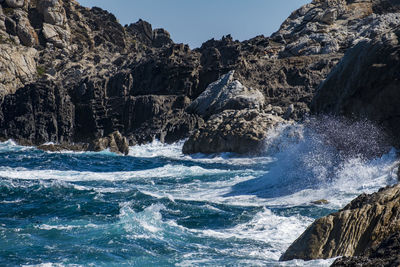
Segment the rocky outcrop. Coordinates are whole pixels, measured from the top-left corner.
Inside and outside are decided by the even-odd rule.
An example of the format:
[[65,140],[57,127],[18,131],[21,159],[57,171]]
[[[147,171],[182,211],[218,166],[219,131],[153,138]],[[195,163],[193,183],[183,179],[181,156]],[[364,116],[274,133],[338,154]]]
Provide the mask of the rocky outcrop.
[[341,256],[366,256],[377,257],[369,250],[384,244],[385,240],[390,239],[391,235],[400,232],[400,185],[380,190],[378,193],[370,195],[363,194],[353,201],[343,209],[336,213],[327,216],[317,220],[294,242],[282,256],[280,260],[305,259],[303,260],[323,259]]
[[343,52],[364,40],[369,40],[391,29],[399,24],[400,17],[396,12],[400,11],[399,4],[396,0],[368,0],[364,1],[342,0],[315,0],[310,3],[295,11],[291,15],[282,25],[279,31],[272,36],[274,40],[283,45],[280,50],[281,55],[296,55],[327,54]]
[[217,153],[224,152],[247,153],[258,153],[262,147],[263,142],[267,135],[267,131],[277,124],[285,121],[281,117],[266,113],[263,113],[258,110],[243,109],[245,110],[226,110],[218,114],[211,117],[204,126],[197,131],[193,133],[183,146],[183,154],[204,153]]
[[313,101],[312,108],[315,113],[328,113],[360,118],[368,118],[387,129],[393,139],[393,144],[400,145],[400,139],[398,133],[400,129],[400,109],[398,103],[400,98],[398,74],[400,58],[400,47],[399,45],[400,31],[397,30],[378,37],[373,41],[365,41],[360,43],[352,49],[347,52],[345,56],[320,87]]

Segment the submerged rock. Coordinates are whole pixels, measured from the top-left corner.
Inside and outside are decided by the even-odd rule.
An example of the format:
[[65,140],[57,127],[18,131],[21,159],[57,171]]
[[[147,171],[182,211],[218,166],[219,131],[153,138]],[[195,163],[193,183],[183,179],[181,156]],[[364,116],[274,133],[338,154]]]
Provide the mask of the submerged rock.
[[287,250],[282,256],[280,260],[285,261],[295,259],[300,259],[307,260],[333,258],[339,256],[367,256],[371,255],[370,248],[379,246],[384,240],[388,239],[391,235],[400,231],[400,184],[386,189],[382,189],[377,193],[369,195],[363,194],[354,200],[343,209],[338,212],[316,220]]
[[311,203],[317,205],[326,205],[330,203],[329,201],[325,199],[321,199],[321,200],[312,201]]
[[203,127],[193,133],[185,143],[183,149],[183,154],[204,153],[217,153],[224,152],[247,153],[256,153],[261,149],[268,130],[279,123],[284,122],[283,118],[270,114],[261,112],[258,110],[226,110],[210,118]]

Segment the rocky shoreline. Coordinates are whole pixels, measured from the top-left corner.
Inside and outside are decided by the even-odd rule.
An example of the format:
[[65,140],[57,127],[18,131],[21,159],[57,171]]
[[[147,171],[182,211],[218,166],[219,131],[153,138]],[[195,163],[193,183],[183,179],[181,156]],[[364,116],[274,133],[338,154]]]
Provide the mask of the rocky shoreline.
[[[231,36],[205,42],[200,48],[192,50],[186,45],[174,43],[166,29],[153,29],[150,24],[141,20],[133,24],[122,26],[113,15],[99,8],[86,9],[73,0],[0,0],[0,140],[12,139],[22,145],[35,145],[44,150],[102,150],[108,148],[112,151],[127,155],[129,146],[148,143],[156,139],[169,144],[188,137],[183,149],[184,154],[225,152],[256,153],[270,129],[278,124],[300,121],[308,114],[329,114],[356,119],[368,119],[386,131],[392,145],[399,147],[400,113],[399,102],[400,2],[395,0],[315,0],[292,13],[277,32],[269,37],[260,36],[241,42],[233,40]],[[361,196],[339,212],[316,221],[282,256],[282,260],[301,258],[305,260],[341,256],[349,256],[335,262],[334,266],[353,266],[357,264],[381,264],[388,267],[399,262],[392,252],[398,253],[398,205],[394,203],[398,196],[398,185],[370,196]]]

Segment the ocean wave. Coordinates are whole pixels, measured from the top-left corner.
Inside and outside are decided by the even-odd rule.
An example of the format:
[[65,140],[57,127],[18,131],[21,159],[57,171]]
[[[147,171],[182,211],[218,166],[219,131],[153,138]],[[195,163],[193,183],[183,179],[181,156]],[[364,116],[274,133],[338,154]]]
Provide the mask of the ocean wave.
[[[269,205],[309,205],[314,200],[327,199],[331,204],[331,208],[339,208],[361,193],[371,193],[376,191],[380,188],[397,182],[397,169],[398,163],[396,149],[392,150],[380,157],[370,158],[358,153],[354,154],[344,153],[326,141],[325,137],[320,135],[312,128],[299,124],[283,125],[271,131],[267,140],[265,152],[277,160],[270,164],[268,172],[254,179],[244,181],[233,186],[231,192],[225,197],[234,197],[252,195],[260,199],[265,199]],[[353,139],[353,146],[357,145]]]
[[99,181],[103,180],[110,181],[119,181],[137,179],[164,178],[172,177],[178,179],[188,177],[207,175],[214,175],[219,174],[241,172],[237,171],[216,169],[207,169],[197,166],[174,165],[169,164],[162,167],[151,169],[137,171],[117,172],[88,172],[70,171],[48,170],[34,170],[23,168],[0,167],[0,177],[10,179],[33,180],[50,180],[75,181]]

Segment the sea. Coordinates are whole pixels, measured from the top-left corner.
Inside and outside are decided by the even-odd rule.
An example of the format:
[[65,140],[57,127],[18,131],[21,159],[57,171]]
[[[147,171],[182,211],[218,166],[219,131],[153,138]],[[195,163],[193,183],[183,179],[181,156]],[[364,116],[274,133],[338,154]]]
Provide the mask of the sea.
[[[247,155],[228,153],[209,155],[183,155],[181,151],[184,141],[168,145],[155,141],[150,144],[131,147],[128,157],[108,152],[45,152],[32,147],[19,146],[11,140],[0,144],[0,266],[232,266],[329,266],[335,259],[309,261],[295,260],[287,262],[278,261],[281,255],[316,219],[339,210],[360,194],[376,192],[380,188],[397,182],[397,151],[391,148],[376,156],[356,150],[353,146],[376,150],[378,135],[374,135],[364,123],[351,127],[334,127],[328,123],[334,130],[327,135],[325,129],[304,124],[281,125],[270,131],[262,151]],[[343,141],[345,148],[355,153],[347,153],[337,144]]]

